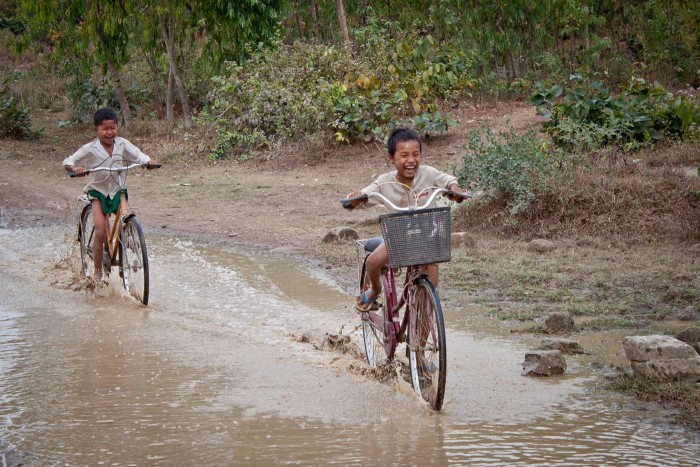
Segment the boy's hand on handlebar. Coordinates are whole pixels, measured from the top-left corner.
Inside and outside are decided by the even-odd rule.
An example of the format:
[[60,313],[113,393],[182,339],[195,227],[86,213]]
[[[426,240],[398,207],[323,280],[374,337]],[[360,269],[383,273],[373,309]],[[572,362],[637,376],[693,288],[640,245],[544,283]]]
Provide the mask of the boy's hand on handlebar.
[[360,193],[351,193],[345,198],[340,200],[343,208],[348,209],[352,209],[360,205],[365,203],[368,199],[368,195]]
[[446,192],[446,197],[450,200],[455,202],[460,203],[464,201],[473,197],[472,193],[467,191],[457,191],[451,190]]
[[150,160],[146,165],[146,168],[149,170],[153,170],[162,167],[162,164],[156,163],[158,162],[154,160]]
[[69,166],[71,167],[66,167],[66,170],[71,178],[76,177],[80,177],[85,176],[87,175],[86,170],[84,167],[74,166]]

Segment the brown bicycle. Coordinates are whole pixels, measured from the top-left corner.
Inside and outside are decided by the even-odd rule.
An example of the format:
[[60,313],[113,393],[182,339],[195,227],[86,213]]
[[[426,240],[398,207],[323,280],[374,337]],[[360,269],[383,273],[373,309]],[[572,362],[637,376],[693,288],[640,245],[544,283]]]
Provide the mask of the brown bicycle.
[[[115,214],[108,216],[106,247],[103,251],[102,267],[104,272],[109,275],[113,267],[117,267],[119,276],[124,289],[133,297],[145,305],[149,302],[149,264],[145,237],[135,209],[130,207],[122,210],[121,205]],[[78,229],[78,237],[80,244],[82,271],[85,277],[93,277],[95,264],[93,252],[94,230],[92,211],[92,204],[86,195],[82,195],[78,199],[84,205],[80,215]],[[93,172],[105,171],[114,174],[117,180],[121,196],[125,196],[126,186],[126,172],[133,168],[144,167],[149,164],[133,164],[123,167],[99,167],[86,170],[80,174],[71,174],[70,177],[83,176]],[[151,167],[160,167],[159,163]]]

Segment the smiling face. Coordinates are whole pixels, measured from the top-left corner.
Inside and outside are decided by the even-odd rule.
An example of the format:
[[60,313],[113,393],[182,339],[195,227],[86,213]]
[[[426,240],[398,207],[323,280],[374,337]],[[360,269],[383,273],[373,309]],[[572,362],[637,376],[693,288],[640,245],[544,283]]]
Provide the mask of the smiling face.
[[113,120],[103,120],[99,125],[95,126],[95,130],[100,141],[103,147],[109,151],[113,145],[118,132],[117,122]]
[[389,154],[389,160],[397,168],[397,180],[402,183],[411,186],[417,170],[421,163],[421,147],[419,141],[413,140],[408,140],[397,143],[395,151],[393,155]]

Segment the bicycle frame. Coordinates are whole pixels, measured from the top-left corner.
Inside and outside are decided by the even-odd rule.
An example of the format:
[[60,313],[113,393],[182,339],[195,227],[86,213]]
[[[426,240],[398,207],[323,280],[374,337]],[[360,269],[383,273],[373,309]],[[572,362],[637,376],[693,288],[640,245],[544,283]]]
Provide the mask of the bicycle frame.
[[[107,234],[106,243],[108,255],[111,264],[117,264],[117,256],[120,250],[119,247],[123,229],[124,220],[129,217],[135,214],[132,208],[127,205],[126,209],[122,209],[122,203],[121,201],[114,215],[114,221],[111,223],[112,215],[106,215],[107,229]],[[126,189],[124,175],[127,170],[137,167],[145,166],[142,164],[131,164],[125,167],[113,168],[100,167],[87,170],[79,175],[84,176],[92,172],[102,171],[117,172],[119,191],[120,197],[126,205],[127,203],[125,193]],[[80,197],[87,203],[92,203],[85,197]],[[88,244],[92,243],[92,238],[89,238]],[[71,174],[71,178],[77,175]]]
[[[128,217],[135,214],[133,209],[127,206],[123,211],[121,203],[115,213],[106,216],[107,228],[106,246],[111,264],[116,264],[117,255],[119,251],[119,246],[121,239],[123,228],[124,220]],[[86,204],[91,204],[91,201],[85,197],[79,198]],[[120,191],[121,196],[124,196],[122,189]],[[92,239],[88,239],[88,244],[91,243]]]
[[[380,278],[387,302],[385,305],[389,313],[388,320],[385,322],[383,316],[375,313],[368,313],[365,317],[377,328],[384,328],[386,337],[384,344],[385,352],[390,359],[393,358],[397,344],[405,341],[406,330],[409,323],[412,298],[410,294],[411,284],[419,277],[426,275],[420,266],[410,266],[406,268],[404,283],[399,297],[396,285],[397,270],[389,265],[383,269]],[[403,317],[399,322],[400,312],[405,305],[405,311]]]

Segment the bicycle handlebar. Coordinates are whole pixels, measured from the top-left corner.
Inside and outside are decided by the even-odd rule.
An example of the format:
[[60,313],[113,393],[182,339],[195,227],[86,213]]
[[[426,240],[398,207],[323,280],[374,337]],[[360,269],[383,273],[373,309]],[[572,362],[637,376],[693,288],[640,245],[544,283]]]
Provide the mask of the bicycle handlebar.
[[129,170],[133,168],[142,167],[146,167],[150,169],[156,169],[162,167],[162,164],[151,164],[148,162],[144,164],[140,164],[136,163],[125,167],[98,167],[91,169],[87,169],[81,173],[77,173],[73,172],[68,175],[72,178],[79,177],[83,177],[93,172],[105,171],[110,172],[116,172],[120,173]]
[[472,198],[472,194],[468,192],[458,192],[442,188],[436,188],[425,203],[421,206],[416,206],[415,208],[407,207],[399,207],[383,195],[381,193],[373,192],[350,198],[345,198],[340,200],[343,208],[351,210],[358,206],[367,202],[369,198],[378,198],[385,204],[398,211],[410,211],[416,209],[424,209],[430,205],[438,194],[445,193],[449,197],[453,197],[459,203],[467,199]]

